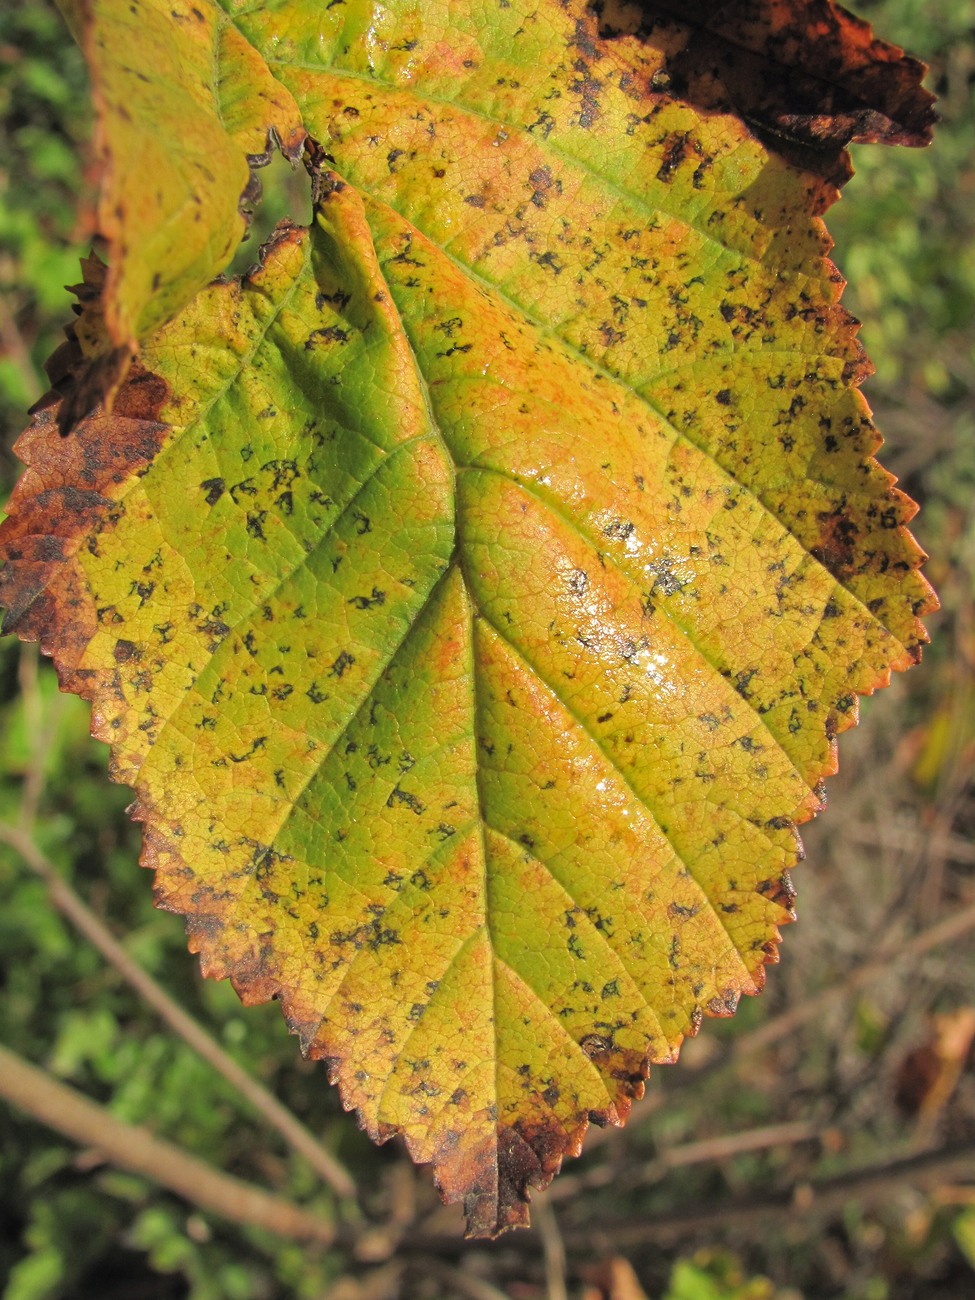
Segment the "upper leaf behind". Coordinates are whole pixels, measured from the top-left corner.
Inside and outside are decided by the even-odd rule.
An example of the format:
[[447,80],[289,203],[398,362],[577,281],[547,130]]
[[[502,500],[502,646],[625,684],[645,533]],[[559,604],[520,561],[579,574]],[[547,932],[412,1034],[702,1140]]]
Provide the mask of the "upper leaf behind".
[[72,0],[65,11],[88,60],[96,111],[95,159],[100,173],[98,232],[106,240],[109,269],[102,293],[93,301],[85,294],[77,332],[88,361],[83,383],[71,394],[73,413],[83,416],[98,399],[113,392],[141,341],[178,311],[229,262],[245,231],[240,203],[249,179],[248,155],[263,155],[272,138],[292,160],[300,154],[305,134],[295,102],[213,0]]

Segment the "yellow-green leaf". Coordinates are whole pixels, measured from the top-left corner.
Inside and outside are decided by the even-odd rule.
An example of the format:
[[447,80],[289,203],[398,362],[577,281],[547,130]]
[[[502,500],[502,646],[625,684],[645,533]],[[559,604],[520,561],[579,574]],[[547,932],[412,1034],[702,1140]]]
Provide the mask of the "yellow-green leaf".
[[272,137],[292,159],[300,153],[304,137],[300,115],[290,95],[213,0],[72,0],[67,14],[88,58],[98,116],[95,155],[102,176],[97,225],[108,246],[109,272],[99,310],[84,315],[80,332],[89,357],[99,370],[93,389],[112,388],[142,339],[177,312],[229,262],[246,229],[239,204],[249,178],[248,155],[262,155]]
[[280,228],[251,279],[209,287],[153,338],[115,403],[60,439],[54,409],[43,410],[20,444],[29,467],[10,510],[0,588],[10,627],[54,653],[65,686],[93,700],[96,735],[112,743],[116,777],[134,786],[160,904],[183,913],[207,974],[230,977],[247,1002],[279,996],[290,1023],[376,1139],[399,1132],[480,1234],[525,1222],[528,1185],[544,1186],[592,1120],[622,1122],[652,1063],[674,1060],[682,1038],[760,988],[791,906],[798,824],[821,807],[820,781],[835,769],[835,735],[856,720],[856,698],[917,660],[931,598],[906,521],[914,510],[872,458],[879,441],[856,385],[866,371],[818,213],[834,191],[759,141],[737,115],[671,91],[667,41],[600,31],[583,4],[322,5],[284,1],[236,7],[235,29],[298,103],[317,155],[315,226]]

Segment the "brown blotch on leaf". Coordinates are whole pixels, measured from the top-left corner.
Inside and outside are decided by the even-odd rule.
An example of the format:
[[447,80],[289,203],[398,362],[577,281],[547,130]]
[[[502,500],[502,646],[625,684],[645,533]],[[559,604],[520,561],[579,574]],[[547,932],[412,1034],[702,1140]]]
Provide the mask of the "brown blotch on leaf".
[[555,1126],[519,1124],[515,1126],[499,1126],[496,1144],[482,1146],[475,1154],[470,1173],[470,1190],[464,1199],[464,1209],[467,1220],[467,1235],[471,1237],[493,1237],[510,1228],[528,1226],[529,1188],[544,1189],[558,1172],[567,1149],[566,1134]]
[[[564,1158],[579,1155],[588,1125],[623,1125],[634,1101],[642,1098],[651,1063],[669,1063],[676,1059],[675,1052],[620,1050],[603,1034],[591,1034],[579,1044],[582,1050],[597,1062],[600,1072],[615,1081],[615,1101],[607,1110],[579,1112],[548,1124],[520,1120],[498,1126],[496,1145],[483,1144],[463,1167],[464,1186],[472,1189],[463,1197],[469,1237],[493,1237],[512,1227],[527,1226],[530,1189],[544,1190],[558,1173]],[[551,1105],[562,1096],[562,1090],[550,1086],[540,1094]],[[737,994],[729,990],[727,998],[737,1000]]]
[[659,69],[646,89],[655,94],[664,84],[668,92],[710,111],[735,113],[774,151],[837,186],[853,173],[845,147],[853,141],[921,146],[929,143],[935,120],[934,96],[921,85],[926,67],[898,47],[875,38],[870,26],[831,0],[734,0],[718,5],[709,0],[598,0],[593,5],[605,39],[635,35],[669,50],[665,68]]
[[114,412],[97,411],[74,426],[70,437],[62,437],[60,430],[64,408],[52,394],[39,404],[31,423],[16,444],[15,451],[28,468],[9,499],[7,520],[0,527],[0,606],[5,607],[4,632],[16,632],[24,640],[38,640],[47,654],[57,645],[55,658],[64,687],[98,623],[90,601],[83,598],[81,570],[71,559],[80,547],[107,520],[124,484],[151,464],[170,431],[156,416],[167,396],[165,382],[135,365],[119,394]]
[[818,517],[820,528],[817,544],[810,548],[810,554],[841,582],[855,573],[855,563],[857,552],[858,531],[855,522],[841,510],[821,513]]
[[31,409],[31,415],[56,406],[59,431],[64,435],[103,402],[110,411],[129,373],[133,358],[132,349],[125,345],[105,349],[104,300],[108,268],[93,250],[81,263],[82,281],[68,289],[78,300],[73,309],[77,319],[65,328],[65,340],[44,365],[52,389]]

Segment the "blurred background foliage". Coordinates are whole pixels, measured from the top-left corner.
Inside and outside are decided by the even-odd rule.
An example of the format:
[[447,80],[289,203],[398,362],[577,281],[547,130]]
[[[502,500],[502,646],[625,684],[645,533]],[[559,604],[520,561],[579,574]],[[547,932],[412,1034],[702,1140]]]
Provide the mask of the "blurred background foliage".
[[[975,1295],[975,1186],[946,1158],[975,1144],[975,960],[971,935],[925,946],[925,935],[975,903],[975,343],[975,0],[862,0],[856,7],[880,32],[926,59],[944,120],[929,151],[856,149],[857,174],[829,219],[847,295],[878,373],[866,389],[888,441],[882,459],[923,508],[916,527],[943,603],[924,666],[864,707],[861,728],[841,741],[842,773],[830,786],[831,811],[805,833],[808,859],[798,878],[802,918],[764,995],[687,1045],[677,1071],[657,1070],[627,1132],[600,1134],[539,1204],[534,1233],[460,1246],[457,1213],[439,1209],[425,1170],[415,1172],[397,1148],[373,1149],[342,1111],[320,1068],[302,1063],[275,1007],[242,1009],[228,986],[201,981],[176,918],[152,910],[148,879],[136,869],[140,835],[124,815],[129,793],[108,782],[106,750],[87,739],[87,706],[58,692],[53,674],[32,648],[0,642],[0,822],[16,823],[26,797],[36,808],[34,842],[148,969],[353,1169],[376,1222],[410,1227],[402,1245],[392,1229],[331,1250],[302,1246],[210,1217],[138,1177],[117,1171],[0,1103],[0,1297],[4,1300],[176,1300],[475,1298],[606,1300],[952,1300]],[[344,1212],[310,1170],[147,1007],[50,904],[45,886],[12,849],[0,843],[0,1040],[133,1124],[144,1124],[211,1163],[341,1220]],[[84,66],[50,0],[6,0],[0,14],[0,486],[4,497],[18,473],[10,447],[29,406],[45,389],[42,362],[55,349],[94,220],[85,146],[91,124]],[[261,234],[285,211],[303,220],[307,200],[282,162],[265,174],[267,196],[235,269],[253,262]]]

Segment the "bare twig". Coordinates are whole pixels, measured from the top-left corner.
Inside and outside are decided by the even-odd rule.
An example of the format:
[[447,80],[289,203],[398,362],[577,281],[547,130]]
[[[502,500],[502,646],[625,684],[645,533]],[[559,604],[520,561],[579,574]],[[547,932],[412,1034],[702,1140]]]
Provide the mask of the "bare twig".
[[795,1121],[732,1133],[724,1134],[664,1150],[648,1167],[665,1171],[675,1168],[725,1159],[738,1155],[788,1145],[817,1140],[823,1132],[818,1125],[805,1121]]
[[[22,790],[20,809],[20,826],[28,834],[32,829],[45,785],[47,758],[55,733],[57,718],[52,709],[52,716],[45,718],[39,686],[39,651],[34,644],[21,644],[18,666],[18,682],[23,702],[25,732],[29,753],[29,759]],[[56,696],[59,703],[63,697]]]
[[294,1151],[304,1157],[324,1181],[345,1201],[355,1202],[356,1186],[350,1174],[294,1115],[220,1047],[201,1025],[185,1012],[125,950],[40,851],[33,840],[19,829],[0,822],[0,841],[7,843],[46,884],[51,900],[57,908],[99,951],[118,972],[184,1041],[226,1079],[237,1091],[281,1136]]
[[586,1225],[573,1229],[570,1238],[572,1249],[588,1250],[618,1248],[662,1238],[682,1238],[697,1229],[735,1226],[739,1230],[755,1224],[763,1229],[768,1222],[785,1218],[816,1219],[836,1211],[852,1199],[875,1202],[885,1200],[904,1186],[928,1187],[941,1181],[975,1174],[975,1142],[891,1161],[886,1161],[830,1178],[798,1186],[791,1197],[787,1194],[746,1200],[725,1200],[666,1215]]
[[[975,1176],[975,1142],[879,1163],[815,1182],[800,1184],[793,1190],[758,1198],[724,1199],[668,1214],[572,1224],[564,1238],[570,1255],[609,1252],[663,1239],[686,1241],[689,1234],[702,1228],[709,1233],[725,1227],[764,1232],[771,1222],[791,1218],[814,1221],[837,1210],[853,1199],[876,1203],[897,1194],[904,1186],[929,1188]],[[447,1257],[461,1253],[466,1243],[447,1235],[418,1232],[404,1239],[400,1251],[437,1253]],[[505,1248],[537,1252],[539,1237],[537,1228],[505,1240]]]
[[735,1060],[766,1047],[788,1036],[801,1026],[817,1018],[833,1003],[842,1000],[889,971],[890,967],[910,958],[916,959],[933,949],[956,940],[975,928],[975,903],[923,930],[912,938],[890,947],[885,947],[876,959],[855,967],[841,980],[770,1020],[764,1025],[739,1037],[730,1044],[729,1057]]
[[545,1269],[547,1300],[569,1300],[566,1282],[566,1251],[554,1209],[548,1196],[543,1195],[535,1199],[532,1213],[535,1224],[541,1237]]
[[505,1294],[489,1283],[471,1274],[469,1270],[463,1272],[431,1256],[421,1256],[410,1261],[411,1269],[422,1276],[434,1278],[446,1286],[451,1287],[454,1295],[472,1300],[510,1300]]
[[115,1165],[147,1177],[195,1205],[241,1224],[256,1226],[287,1238],[331,1244],[335,1237],[334,1227],[322,1218],[290,1202],[216,1170],[142,1128],[126,1124],[68,1086],[57,1081],[6,1048],[0,1047],[0,1095],[52,1128],[84,1146],[95,1148]]
[[597,1189],[611,1184],[617,1188],[628,1188],[662,1179],[671,1169],[730,1158],[736,1155],[819,1140],[825,1132],[818,1125],[807,1121],[794,1121],[717,1136],[663,1150],[652,1160],[621,1171],[611,1163],[598,1166],[583,1173],[565,1175],[546,1193],[552,1201],[566,1201],[585,1191]]
[[[930,837],[929,831],[911,826],[894,824],[883,828],[884,841],[892,847],[913,854],[923,851]],[[949,832],[942,835],[942,845],[948,860],[963,865],[975,865],[975,844],[954,833]],[[876,835],[871,828],[851,826],[844,828],[843,833],[846,838],[865,847],[876,847]]]

